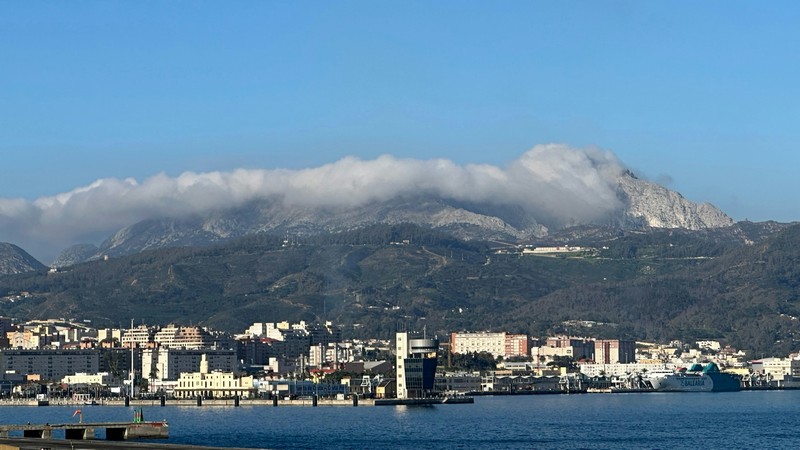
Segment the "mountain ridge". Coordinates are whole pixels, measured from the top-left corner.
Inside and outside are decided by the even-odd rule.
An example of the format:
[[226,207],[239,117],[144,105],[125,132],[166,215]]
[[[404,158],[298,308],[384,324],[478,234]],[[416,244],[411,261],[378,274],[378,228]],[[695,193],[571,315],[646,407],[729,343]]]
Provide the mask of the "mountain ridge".
[[[75,255],[84,255],[83,261],[109,256],[116,257],[158,248],[208,245],[251,234],[266,232],[301,236],[342,231],[381,223],[390,224],[412,223],[446,231],[460,238],[470,240],[501,240],[515,242],[541,238],[565,228],[545,225],[522,206],[500,199],[494,202],[466,202],[432,196],[401,195],[389,200],[348,207],[328,207],[287,205],[277,198],[251,201],[242,206],[212,211],[208,214],[176,218],[164,217],[145,220],[121,229],[104,241],[94,253],[81,253],[71,246],[54,261],[53,266],[62,267],[81,261]],[[622,229],[677,228],[696,230],[732,226],[733,220],[713,205],[693,203],[677,193],[654,183],[636,178],[631,172],[625,172],[618,178],[617,195],[622,207],[604,218],[588,225],[616,226]],[[575,222],[566,228],[588,224]]]

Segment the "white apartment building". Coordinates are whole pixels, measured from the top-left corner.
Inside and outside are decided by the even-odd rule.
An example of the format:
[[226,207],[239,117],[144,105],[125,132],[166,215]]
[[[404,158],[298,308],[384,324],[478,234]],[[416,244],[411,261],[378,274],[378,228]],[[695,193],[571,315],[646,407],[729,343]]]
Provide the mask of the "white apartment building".
[[122,337],[123,333],[121,329],[114,329],[107,328],[103,329],[97,329],[97,337],[98,341],[106,340],[111,341],[115,340],[121,343],[122,341]]
[[112,381],[112,376],[107,372],[102,372],[98,373],[78,373],[66,376],[60,381],[64,384],[73,385],[97,385],[108,386]]
[[157,380],[177,380],[182,373],[189,373],[198,372],[201,367],[201,361],[205,358],[211,371],[221,371],[226,372],[233,371],[237,364],[236,354],[235,350],[219,349],[182,349],[163,347],[159,348],[150,348],[142,350],[142,373],[145,378]]
[[781,380],[786,375],[793,375],[793,366],[795,366],[795,371],[800,371],[800,361],[787,358],[765,358],[751,362],[752,372],[768,375],[773,379]]
[[494,357],[505,356],[505,341],[506,333],[475,332],[477,333],[451,333],[451,348],[453,353],[462,354],[486,352],[491,353]]
[[324,344],[312,345],[309,347],[308,358],[308,365],[314,367],[320,367],[329,364],[339,364],[354,361],[354,354],[352,344],[348,343],[341,344],[337,343],[330,343],[326,345]]
[[[251,336],[264,337],[276,340],[283,340],[283,336],[279,327],[274,323],[253,323],[245,332],[246,335]],[[288,329],[288,323],[287,326],[283,329]]]
[[147,347],[154,339],[155,333],[156,331],[154,327],[150,327],[146,325],[141,325],[137,327],[125,330],[120,341],[123,347]]

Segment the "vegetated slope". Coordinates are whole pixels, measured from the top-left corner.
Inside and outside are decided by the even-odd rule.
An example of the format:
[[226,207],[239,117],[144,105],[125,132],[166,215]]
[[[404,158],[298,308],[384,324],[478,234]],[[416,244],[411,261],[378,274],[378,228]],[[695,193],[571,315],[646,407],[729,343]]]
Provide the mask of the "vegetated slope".
[[[563,332],[642,339],[724,338],[739,346],[771,354],[794,346],[797,310],[798,254],[800,250],[800,227],[791,227],[765,242],[747,246],[727,235],[696,234],[687,232],[622,233],[601,241],[580,243],[597,246],[599,252],[567,257],[496,254],[483,243],[465,242],[439,232],[410,225],[376,225],[341,233],[309,237],[301,242],[284,242],[282,238],[263,234],[251,236],[214,247],[165,249],[77,265],[57,273],[32,273],[0,277],[0,297],[26,290],[34,296],[18,302],[0,301],[0,313],[25,318],[69,316],[92,319],[97,326],[126,324],[133,318],[151,323],[199,323],[238,332],[255,321],[302,320],[331,320],[348,326],[347,334],[390,337],[399,325],[443,334],[455,330],[502,330],[536,334]],[[562,323],[569,320],[591,320],[612,324],[588,329],[571,329]]]
[[[410,226],[380,226],[329,236],[318,236],[301,245],[284,243],[283,239],[267,235],[257,235],[216,247],[163,249],[124,257],[79,264],[55,273],[36,273],[0,278],[0,296],[29,291],[33,297],[21,302],[4,301],[0,305],[0,312],[22,317],[43,317],[64,316],[85,317],[99,323],[114,324],[127,323],[132,317],[153,323],[180,322],[203,323],[236,330],[254,321],[277,320],[322,319],[327,310],[337,314],[344,296],[358,281],[362,267],[361,260],[371,257],[381,269],[373,272],[365,265],[377,288],[375,296],[381,297],[380,289],[390,275],[414,279],[425,273],[427,259],[441,259],[419,246],[427,244],[468,249],[477,255],[482,252],[449,236]],[[417,246],[390,245],[406,239],[418,242]]]
[[798,349],[800,336],[800,226],[795,225],[760,243],[727,251],[717,258],[701,262],[690,268],[662,275],[649,271],[638,277],[614,283],[604,282],[554,292],[529,305],[523,305],[515,313],[521,316],[537,313],[554,322],[576,317],[618,323],[631,335],[648,339],[689,338],[721,338],[740,348],[754,349],[758,354],[785,354]]

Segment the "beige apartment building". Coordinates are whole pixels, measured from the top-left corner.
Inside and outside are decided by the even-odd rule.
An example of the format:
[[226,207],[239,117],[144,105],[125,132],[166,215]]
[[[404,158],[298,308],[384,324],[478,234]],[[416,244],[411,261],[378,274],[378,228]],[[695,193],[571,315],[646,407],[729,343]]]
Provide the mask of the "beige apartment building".
[[156,328],[144,325],[141,325],[137,327],[125,330],[122,334],[121,343],[123,347],[136,347],[141,348],[148,347],[153,342]]
[[490,353],[495,357],[527,356],[529,351],[529,340],[527,335],[519,335],[509,334],[505,332],[461,332],[461,333],[451,333],[451,348],[453,353],[462,354],[486,352]]
[[178,326],[170,324],[156,332],[154,336],[154,341],[163,347],[177,348],[196,349],[213,346],[213,338],[207,330],[197,326]]

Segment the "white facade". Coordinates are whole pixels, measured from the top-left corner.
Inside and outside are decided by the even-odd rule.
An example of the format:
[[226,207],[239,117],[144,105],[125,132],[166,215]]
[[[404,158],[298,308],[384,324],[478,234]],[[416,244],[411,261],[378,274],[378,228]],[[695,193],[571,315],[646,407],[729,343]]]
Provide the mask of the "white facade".
[[190,398],[194,397],[215,398],[227,398],[238,396],[241,398],[249,398],[255,395],[256,391],[254,387],[252,376],[243,376],[239,377],[231,372],[208,372],[208,363],[204,355],[201,364],[201,371],[192,373],[184,373],[179,377],[177,385],[174,389],[174,394],[176,398]]
[[197,349],[211,346],[213,340],[209,333],[203,328],[195,326],[186,327],[182,326],[168,325],[155,333],[154,338],[155,342],[164,347],[178,348]]
[[238,377],[234,374],[229,372],[212,372],[210,373],[185,373],[181,375],[174,389],[174,394],[176,398],[190,398],[200,396],[208,398],[227,398],[238,396],[241,398],[250,398],[255,394],[255,390],[253,386],[253,376],[246,376]]
[[154,340],[155,330],[153,327],[149,327],[145,325],[140,325],[140,326],[130,329],[125,330],[121,339],[121,344],[125,347],[145,347]]
[[[278,324],[272,323],[253,323],[246,331],[245,329],[245,334],[251,336],[266,337],[272,339],[279,340],[283,340],[283,336],[281,332],[281,328],[278,327]],[[288,325],[283,329],[288,329]]]
[[397,382],[396,383],[398,399],[427,397],[434,388],[435,372],[439,342],[437,338],[429,338],[405,332],[397,332],[395,340]]
[[70,385],[99,385],[106,386],[112,383],[112,376],[107,372],[102,372],[93,374],[83,373],[78,373],[74,375],[70,375],[66,376],[62,379],[62,383]]
[[792,360],[787,358],[766,358],[751,362],[753,372],[771,376],[772,379],[783,379],[784,375],[792,375]]
[[143,349],[142,354],[142,372],[145,378],[161,380],[177,380],[182,373],[191,373],[199,371],[204,355],[211,370],[217,370],[230,373],[236,366],[236,352],[231,350],[201,349],[197,350],[166,348],[157,348],[155,349]]
[[97,337],[98,341],[108,340],[110,341],[115,340],[121,343],[122,341],[122,335],[123,333],[121,329],[110,329],[100,329],[96,332],[98,333]]
[[580,372],[589,377],[610,376],[622,377],[634,373],[641,373],[654,372],[666,370],[674,370],[678,367],[672,363],[655,362],[651,363],[631,363],[625,364],[621,363],[609,364],[588,364],[579,363]]
[[523,249],[523,254],[542,254],[561,253],[565,253],[580,252],[586,249],[578,246],[558,246],[556,247],[543,247],[527,248]]
[[478,333],[452,333],[451,337],[452,353],[465,354],[476,352],[486,352],[491,353],[493,357],[506,356],[506,333],[476,332]]
[[395,342],[396,362],[396,366],[397,379],[396,383],[397,389],[397,398],[402,399],[407,398],[406,390],[404,360],[409,353],[408,340],[408,333],[402,332],[397,332]]
[[721,349],[721,345],[719,341],[713,340],[702,340],[700,341],[696,341],[696,344],[698,348],[703,349],[708,349],[718,351]]

